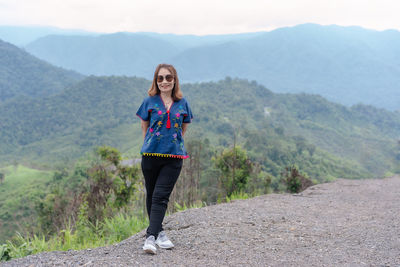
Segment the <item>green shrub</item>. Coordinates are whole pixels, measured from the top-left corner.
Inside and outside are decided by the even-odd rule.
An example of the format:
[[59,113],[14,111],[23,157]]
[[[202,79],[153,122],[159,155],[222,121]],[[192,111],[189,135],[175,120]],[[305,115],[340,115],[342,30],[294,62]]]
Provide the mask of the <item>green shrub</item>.
[[7,261],[11,259],[10,252],[11,251],[9,247],[7,246],[9,245],[4,244],[2,245],[0,245],[0,261]]
[[284,172],[283,173],[284,183],[285,181],[286,186],[286,190],[291,193],[298,193],[313,185],[313,182],[307,177],[299,172],[298,167],[294,165],[288,167],[286,167]]

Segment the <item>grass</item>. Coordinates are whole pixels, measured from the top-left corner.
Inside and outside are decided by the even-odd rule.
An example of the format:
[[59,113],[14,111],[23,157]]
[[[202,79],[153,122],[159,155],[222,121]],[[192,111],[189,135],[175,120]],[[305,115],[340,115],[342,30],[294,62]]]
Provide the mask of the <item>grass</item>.
[[5,173],[5,178],[4,182],[0,184],[0,244],[11,237],[16,231],[24,229],[33,217],[34,213],[34,206],[35,200],[44,193],[47,182],[51,181],[53,173],[49,171],[44,171],[32,169],[24,166],[19,165],[17,166],[10,166],[0,169],[0,172]]
[[197,208],[201,208],[206,206],[208,205],[204,202],[199,201],[187,206],[185,202],[183,205],[181,205],[177,202],[174,203],[175,210],[178,212],[184,211],[188,209]]
[[126,214],[119,214],[112,218],[108,219],[103,222],[95,225],[91,224],[86,221],[80,223],[74,232],[70,227],[63,230],[57,235],[55,235],[46,240],[45,236],[39,236],[35,235],[31,237],[27,236],[25,237],[19,234],[11,241],[6,241],[8,242],[0,247],[0,259],[6,260],[23,257],[34,254],[47,251],[54,251],[79,250],[104,246],[117,243],[143,230],[149,224],[146,218],[143,219],[136,216],[130,216]]
[[241,192],[236,192],[232,193],[230,197],[226,196],[226,202],[228,203],[234,200],[245,199],[251,198],[250,197],[247,193],[240,191]]

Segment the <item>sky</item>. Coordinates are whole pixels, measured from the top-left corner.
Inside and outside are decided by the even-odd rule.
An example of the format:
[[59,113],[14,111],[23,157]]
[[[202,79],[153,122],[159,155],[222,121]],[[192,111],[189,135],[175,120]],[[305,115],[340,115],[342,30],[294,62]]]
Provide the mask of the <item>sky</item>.
[[315,23],[323,25],[360,26],[365,28],[378,30],[395,29],[400,30],[400,0],[394,0],[200,0],[170,0],[166,1],[156,0],[0,0],[0,25],[19,25],[52,26],[65,29],[79,29],[96,32],[108,33],[125,31],[130,32],[149,32],[204,35],[215,34],[227,34],[248,32],[269,31],[277,28],[307,23]]

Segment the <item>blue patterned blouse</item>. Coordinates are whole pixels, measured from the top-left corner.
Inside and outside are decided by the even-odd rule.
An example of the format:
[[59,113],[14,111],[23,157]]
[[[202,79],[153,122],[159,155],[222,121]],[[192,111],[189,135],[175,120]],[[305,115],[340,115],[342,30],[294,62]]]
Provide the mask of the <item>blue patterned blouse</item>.
[[137,112],[136,115],[144,121],[150,121],[145,137],[143,147],[142,145],[141,154],[147,156],[155,156],[181,158],[188,158],[188,156],[184,146],[184,142],[182,134],[182,123],[190,123],[193,117],[191,110],[187,101],[183,97],[181,100],[173,102],[169,110],[166,109],[160,95],[156,95],[154,96],[145,98]]

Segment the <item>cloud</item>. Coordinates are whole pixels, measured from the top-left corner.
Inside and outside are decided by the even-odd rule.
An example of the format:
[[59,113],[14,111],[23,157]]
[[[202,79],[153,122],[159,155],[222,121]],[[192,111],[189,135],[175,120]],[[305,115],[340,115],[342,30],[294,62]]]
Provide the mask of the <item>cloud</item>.
[[131,31],[147,31],[167,33],[190,34],[213,34],[247,32],[266,30],[310,22],[322,24],[357,25],[375,29],[400,28],[400,20],[396,11],[400,10],[400,3],[394,0],[334,0],[282,0],[278,1],[266,0],[248,0],[244,1],[226,0],[171,0],[167,1],[153,0],[84,0],[0,0],[0,24],[22,24],[47,25],[65,28],[77,28],[102,32]]

